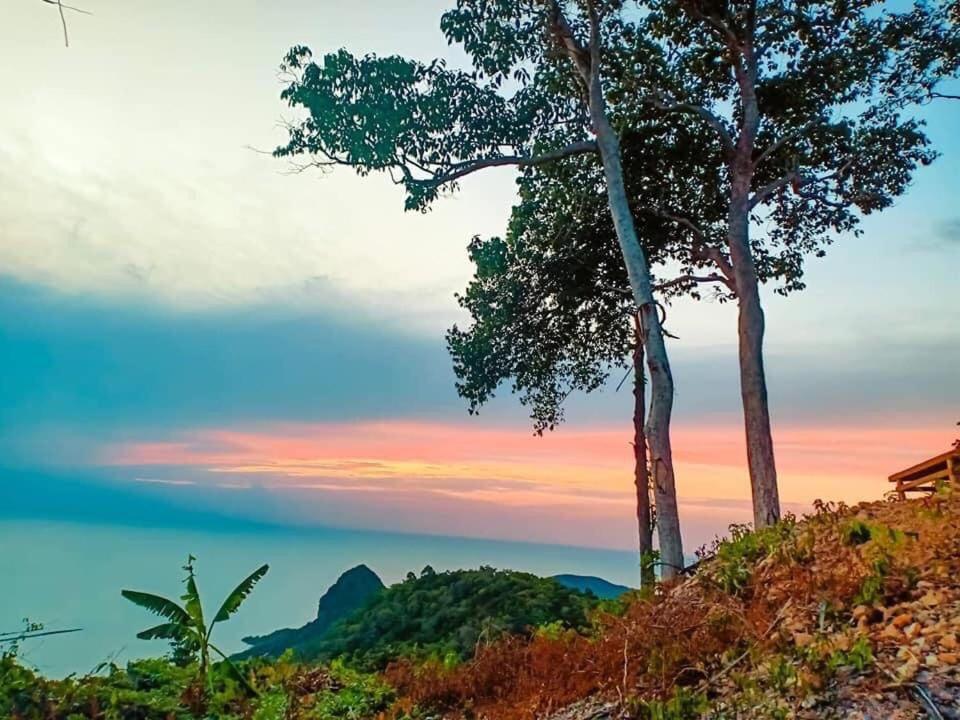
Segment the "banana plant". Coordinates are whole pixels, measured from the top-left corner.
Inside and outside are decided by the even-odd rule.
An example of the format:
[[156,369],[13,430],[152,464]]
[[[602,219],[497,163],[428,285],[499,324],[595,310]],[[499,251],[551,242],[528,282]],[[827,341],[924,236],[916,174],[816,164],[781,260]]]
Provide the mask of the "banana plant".
[[210,685],[210,664],[211,650],[221,657],[230,671],[250,693],[258,694],[225,653],[211,642],[212,631],[217,624],[230,618],[270,568],[267,564],[262,565],[241,582],[225,599],[209,624],[205,620],[197,585],[194,567],[195,556],[189,555],[187,563],[183,568],[187,574],[184,579],[185,591],[180,598],[183,604],[156,594],[126,589],[121,591],[123,597],[168,621],[139,632],[136,637],[144,640],[165,639],[175,644],[177,648],[198,657],[200,676]]

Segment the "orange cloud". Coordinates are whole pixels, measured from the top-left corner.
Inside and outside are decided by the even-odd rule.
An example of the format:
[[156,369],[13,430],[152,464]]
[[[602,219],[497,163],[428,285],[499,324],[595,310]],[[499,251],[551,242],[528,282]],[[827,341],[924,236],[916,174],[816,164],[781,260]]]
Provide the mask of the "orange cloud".
[[[213,428],[187,432],[174,442],[148,442],[108,447],[103,459],[109,464],[124,466],[173,466],[199,468],[214,475],[236,478],[260,476],[265,487],[358,491],[405,487],[484,502],[543,505],[623,502],[632,495],[630,432],[622,428],[563,429],[540,439],[521,429],[420,422],[358,423],[285,424],[244,431]],[[940,450],[946,441],[942,429],[839,426],[780,428],[776,435],[782,496],[785,502],[807,504],[817,497],[850,501],[883,495],[886,475]],[[682,498],[749,498],[741,429],[737,427],[677,427],[674,440],[679,492]]]

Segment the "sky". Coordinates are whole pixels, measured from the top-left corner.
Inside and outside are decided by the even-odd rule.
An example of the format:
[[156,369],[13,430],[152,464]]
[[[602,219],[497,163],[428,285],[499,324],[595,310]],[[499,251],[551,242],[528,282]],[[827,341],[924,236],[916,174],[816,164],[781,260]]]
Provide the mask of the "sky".
[[[359,178],[347,171],[295,174],[265,153],[284,139],[278,63],[290,45],[307,44],[319,53],[340,48],[464,62],[438,31],[445,2],[394,3],[287,0],[138,3],[83,0],[91,15],[68,15],[71,47],[65,48],[56,11],[36,0],[16,0],[0,26],[0,85],[4,99],[0,133],[0,517],[59,516],[115,522],[176,522],[178,517],[287,525],[368,528],[620,548],[633,547],[631,396],[610,386],[592,397],[572,399],[566,424],[548,437],[533,437],[524,410],[507,391],[473,418],[455,392],[443,331],[462,317],[453,296],[471,277],[465,248],[471,236],[502,233],[515,195],[511,170],[477,174],[426,214],[404,213],[402,192],[383,177]],[[960,415],[959,209],[960,103],[941,103],[922,110],[940,160],[919,173],[909,193],[890,210],[865,220],[863,237],[839,237],[825,259],[810,261],[805,292],[784,298],[765,292],[769,385],[784,507],[800,513],[817,498],[850,502],[882,496],[888,474],[950,447]],[[688,549],[750,516],[736,369],[735,308],[683,300],[669,308],[677,391],[674,438],[682,521]]]

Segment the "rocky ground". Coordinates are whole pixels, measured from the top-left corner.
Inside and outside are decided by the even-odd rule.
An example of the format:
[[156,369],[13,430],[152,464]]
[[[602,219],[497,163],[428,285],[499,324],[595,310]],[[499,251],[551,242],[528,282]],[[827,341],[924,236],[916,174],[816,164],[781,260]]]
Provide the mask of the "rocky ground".
[[[666,720],[690,717],[721,718],[847,718],[857,720],[960,719],[960,493],[945,490],[922,500],[875,502],[852,508],[821,508],[816,517],[796,524],[780,546],[772,546],[762,559],[748,567],[749,580],[731,588],[743,601],[738,611],[762,630],[714,659],[700,658],[696,672],[701,679],[688,685],[706,701],[698,706],[642,705],[640,711],[608,693],[583,700],[552,716],[554,720],[592,720],[641,716]],[[680,602],[697,602],[700,597],[712,597],[706,589],[730,579],[731,555],[722,550],[693,577],[669,592]]]

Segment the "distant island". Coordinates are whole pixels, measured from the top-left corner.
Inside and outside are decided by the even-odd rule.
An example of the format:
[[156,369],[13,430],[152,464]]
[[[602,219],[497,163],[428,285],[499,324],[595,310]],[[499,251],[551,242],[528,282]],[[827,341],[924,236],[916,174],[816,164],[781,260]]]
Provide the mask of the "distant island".
[[615,584],[601,578],[593,576],[583,576],[571,574],[559,574],[551,578],[568,588],[591,593],[600,599],[616,599],[632,589],[626,586]]

